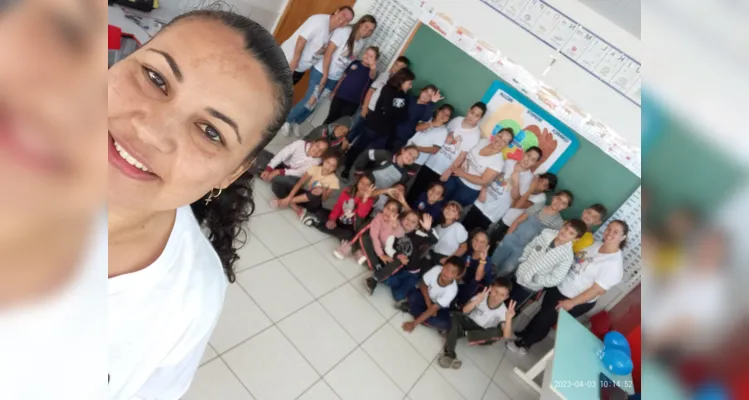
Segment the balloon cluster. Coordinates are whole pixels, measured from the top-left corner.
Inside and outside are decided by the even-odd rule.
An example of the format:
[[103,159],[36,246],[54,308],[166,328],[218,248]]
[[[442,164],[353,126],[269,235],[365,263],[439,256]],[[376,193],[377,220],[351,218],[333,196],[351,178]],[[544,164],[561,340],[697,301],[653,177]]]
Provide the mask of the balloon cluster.
[[604,336],[604,347],[599,353],[599,357],[602,361],[606,369],[611,372],[618,375],[625,375],[630,373],[633,369],[633,363],[631,357],[631,350],[626,337],[619,332],[615,331],[611,331]]

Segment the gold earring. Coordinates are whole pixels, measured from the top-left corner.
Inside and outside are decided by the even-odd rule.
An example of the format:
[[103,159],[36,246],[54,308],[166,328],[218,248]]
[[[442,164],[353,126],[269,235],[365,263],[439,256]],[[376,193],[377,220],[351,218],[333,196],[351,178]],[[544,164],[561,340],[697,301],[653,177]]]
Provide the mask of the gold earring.
[[222,188],[219,188],[219,189],[218,193],[214,194],[214,190],[216,189],[212,189],[208,196],[205,200],[205,204],[208,205],[213,199],[218,197],[221,193],[222,192]]

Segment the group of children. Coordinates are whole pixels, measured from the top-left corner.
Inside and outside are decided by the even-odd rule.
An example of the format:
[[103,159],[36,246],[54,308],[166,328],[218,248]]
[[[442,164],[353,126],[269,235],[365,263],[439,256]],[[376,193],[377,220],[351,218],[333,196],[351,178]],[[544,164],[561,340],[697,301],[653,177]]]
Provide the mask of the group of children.
[[[556,191],[557,177],[552,173],[534,174],[543,157],[541,148],[529,147],[520,160],[504,159],[503,150],[514,141],[514,131],[507,127],[488,137],[482,137],[479,122],[486,112],[486,104],[475,102],[464,117],[453,117],[454,108],[448,104],[435,108],[433,104],[443,99],[434,85],[428,85],[415,97],[407,95],[414,77],[402,56],[386,74],[386,85],[380,76],[362,97],[360,112],[352,104],[336,108],[324,123],[305,138],[293,142],[274,157],[260,177],[272,183],[276,207],[292,207],[306,225],[338,238],[342,242],[333,255],[340,259],[352,256],[373,273],[364,283],[370,295],[381,285],[389,286],[397,308],[414,316],[414,320],[402,325],[410,333],[419,323],[435,328],[447,338],[439,363],[444,368],[459,368],[461,363],[454,351],[457,339],[466,336],[471,344],[489,344],[504,338],[512,351],[523,352],[548,334],[561,307],[577,317],[592,309],[597,298],[622,280],[623,271],[622,251],[629,228],[622,220],[609,223],[602,243],[594,243],[592,231],[601,224],[608,210],[600,203],[587,207],[579,219],[564,220],[560,213],[572,205],[575,196],[567,189],[555,192],[547,206],[547,194]],[[522,333],[514,333],[511,325],[517,309],[542,292],[546,292],[541,309]],[[323,205],[335,192],[339,197],[330,211]],[[347,74],[336,88],[346,87]],[[352,183],[341,189],[343,178]]]

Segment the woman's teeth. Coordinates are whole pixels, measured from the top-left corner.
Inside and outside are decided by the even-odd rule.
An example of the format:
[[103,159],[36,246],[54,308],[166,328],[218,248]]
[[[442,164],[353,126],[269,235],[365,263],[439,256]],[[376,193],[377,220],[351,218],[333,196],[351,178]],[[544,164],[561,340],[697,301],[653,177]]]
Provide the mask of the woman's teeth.
[[141,164],[141,163],[128,153],[115,141],[114,142],[115,148],[121,157],[128,163],[145,172],[149,172],[151,171]]

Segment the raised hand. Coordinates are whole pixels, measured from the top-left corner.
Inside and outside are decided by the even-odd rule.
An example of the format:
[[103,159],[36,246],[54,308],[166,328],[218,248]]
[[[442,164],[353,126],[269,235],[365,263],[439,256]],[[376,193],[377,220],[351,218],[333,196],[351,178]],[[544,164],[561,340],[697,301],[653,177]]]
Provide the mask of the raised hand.
[[485,261],[487,261],[486,260],[488,256],[488,249],[485,248],[479,252],[479,259]]
[[506,321],[510,321],[516,314],[516,310],[515,309],[516,305],[516,301],[515,300],[511,300],[508,305],[505,317]]
[[485,287],[479,294],[478,297],[480,301],[483,301],[488,296],[489,292],[489,287]]
[[426,213],[422,215],[422,218],[420,222],[421,227],[426,231],[430,230],[432,226],[433,220],[432,216]]
[[440,101],[444,99],[439,90],[438,90],[432,95],[431,100],[431,102],[435,103]]

